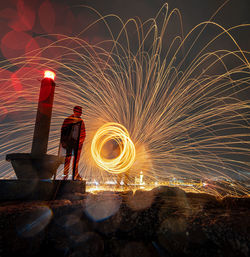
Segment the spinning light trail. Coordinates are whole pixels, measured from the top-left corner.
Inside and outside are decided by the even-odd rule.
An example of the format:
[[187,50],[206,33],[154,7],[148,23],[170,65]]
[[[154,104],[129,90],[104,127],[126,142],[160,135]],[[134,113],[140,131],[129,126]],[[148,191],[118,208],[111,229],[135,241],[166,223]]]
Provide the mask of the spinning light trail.
[[[128,175],[129,183],[133,183],[142,170],[145,184],[168,181],[173,178],[177,179],[213,180],[226,181],[228,186],[221,190],[229,194],[249,194],[249,190],[243,182],[249,181],[250,139],[249,127],[250,107],[250,77],[249,52],[240,48],[234,32],[249,31],[250,24],[240,25],[226,29],[212,21],[206,21],[199,24],[186,34],[182,32],[181,13],[175,9],[170,11],[166,3],[155,17],[143,23],[138,19],[131,19],[125,22],[115,15],[100,16],[96,11],[98,18],[78,35],[72,37],[61,35],[44,35],[51,40],[45,47],[34,49],[17,58],[0,62],[1,101],[0,150],[2,157],[0,164],[1,178],[13,177],[12,169],[4,159],[5,154],[16,152],[29,152],[39,88],[38,78],[40,73],[46,69],[57,70],[57,84],[49,142],[49,153],[57,155],[60,133],[60,128],[64,118],[72,112],[73,105],[83,106],[83,116],[86,125],[87,135],[80,164],[80,174],[89,181],[96,181],[103,183],[108,180],[116,181],[118,172]],[[104,38],[92,45],[86,39],[90,29],[94,30],[96,25],[101,26],[106,33]],[[109,159],[102,150],[106,141],[114,139],[118,147],[118,154]],[[52,59],[45,56],[47,51],[60,53]],[[220,193],[215,188],[213,193]],[[59,169],[58,176],[63,173]],[[115,30],[111,27],[116,24]]]
[[[133,164],[135,160],[135,148],[133,143],[129,136],[128,132],[125,127],[117,123],[108,123],[102,126],[96,133],[92,141],[91,148],[91,152],[94,159],[98,166],[107,171],[113,173],[118,174],[127,171]],[[107,158],[103,157],[102,152],[103,149],[107,143],[112,142],[112,140],[117,143],[118,147],[117,147],[119,151],[117,155],[112,158]]]

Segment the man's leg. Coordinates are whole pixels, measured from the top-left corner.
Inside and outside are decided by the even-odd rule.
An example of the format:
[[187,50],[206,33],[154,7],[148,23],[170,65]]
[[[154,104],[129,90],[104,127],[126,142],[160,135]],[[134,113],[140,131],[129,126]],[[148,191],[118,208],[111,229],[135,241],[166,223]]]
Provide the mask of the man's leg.
[[119,189],[121,186],[122,176],[123,175],[119,173],[119,174],[116,175],[116,189]]
[[82,147],[81,146],[77,149],[76,147],[74,150],[74,160],[73,164],[74,162],[73,170],[74,180],[81,180],[81,178],[79,174],[78,167],[79,162],[80,158],[81,152]]
[[129,181],[129,175],[127,170],[124,175],[124,184],[127,188]]
[[67,148],[66,150],[66,154],[64,168],[64,179],[65,181],[68,177],[69,171],[69,169],[71,159],[72,149]]

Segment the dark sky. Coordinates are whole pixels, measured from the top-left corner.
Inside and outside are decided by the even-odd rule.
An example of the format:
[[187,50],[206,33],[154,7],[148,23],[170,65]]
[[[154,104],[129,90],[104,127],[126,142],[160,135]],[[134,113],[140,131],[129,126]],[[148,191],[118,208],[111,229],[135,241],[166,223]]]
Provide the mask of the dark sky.
[[[82,28],[91,18],[91,14],[77,5],[87,5],[93,7],[103,15],[113,13],[125,20],[137,16],[144,21],[155,16],[158,11],[166,1],[162,0],[110,0],[101,1],[99,0],[38,0],[10,0],[8,1],[1,1],[0,6],[0,34],[1,40],[11,29],[27,31],[30,35],[34,32],[43,34],[47,32],[60,33],[64,32],[77,31],[77,27]],[[195,0],[168,0],[170,9],[178,8],[182,14],[184,31],[187,33],[192,27],[201,22],[209,19],[222,4],[227,1],[223,0],[211,0],[207,1]],[[214,21],[218,22],[223,26],[227,28],[236,25],[246,23],[250,23],[250,1],[246,0],[229,0],[222,10],[221,9],[214,19]],[[20,16],[30,16],[28,20],[24,18],[22,23],[26,23],[26,29],[20,29],[20,19],[18,21],[17,17],[21,10],[24,14]],[[51,21],[51,31],[46,31],[40,26],[39,21],[46,18],[48,25]],[[250,46],[249,36],[245,35],[240,38],[243,49]],[[46,16],[43,12],[42,19],[40,15],[41,6],[47,7],[46,3],[52,3],[51,7]],[[73,22],[74,18],[81,16],[82,13],[81,21]],[[63,27],[70,27],[74,27],[64,31]],[[56,16],[51,19],[51,13]],[[69,14],[70,9],[73,12]]]
[[[52,38],[48,39],[39,37],[40,35],[55,34],[76,35],[88,24],[96,19],[97,15],[92,11],[83,7],[85,5],[92,7],[98,11],[101,15],[116,14],[125,21],[130,18],[139,17],[143,22],[155,16],[166,1],[162,0],[67,0],[13,0],[3,1],[0,1],[0,57],[1,61],[21,56],[34,47],[43,47],[52,42]],[[209,20],[222,4],[226,2],[225,6],[221,9],[213,19],[213,21],[217,22],[226,28],[241,24],[250,23],[250,0],[245,0],[168,0],[170,11],[175,8],[179,9],[182,15],[184,36],[196,25],[201,22]],[[237,31],[233,33],[243,50],[250,50],[250,44],[249,29],[239,29],[240,35]],[[100,37],[104,36],[102,28],[97,26],[94,31],[90,31],[85,39],[92,43]],[[58,53],[54,52],[49,52],[45,57],[53,58]],[[10,71],[6,71],[1,74],[7,77],[13,75]],[[7,122],[9,118],[1,118],[0,122]],[[171,24],[170,31],[175,29],[175,24]],[[5,142],[3,138],[0,138],[0,143]],[[0,111],[2,106],[3,102],[0,102]],[[3,94],[0,87],[0,94]],[[1,69],[4,64],[0,64]],[[12,73],[17,70],[11,70]]]
[[[184,32],[187,32],[197,24],[203,21],[209,20],[216,11],[223,3],[228,2],[224,7],[215,17],[213,20],[226,28],[236,25],[246,23],[250,23],[250,1],[246,0],[211,0],[207,1],[201,0],[167,0],[169,1],[159,0],[136,0],[138,1],[130,0],[125,1],[119,0],[108,0],[102,1],[98,0],[84,1],[75,0],[71,3],[81,3],[95,7],[102,15],[113,13],[118,15],[125,20],[136,16],[140,17],[144,21],[155,15],[165,2],[169,4],[170,9],[178,8],[180,11],[183,18],[183,22]],[[246,36],[242,41],[245,47],[250,45],[249,37]]]
[[[45,38],[38,37],[50,34],[61,34],[69,36],[76,35],[89,24],[98,18],[97,14],[90,9],[85,8],[82,6],[89,6],[95,9],[102,15],[115,14],[125,21],[131,18],[139,17],[143,21],[154,18],[165,2],[164,0],[104,0],[106,1],[95,0],[12,0],[7,1],[0,1],[0,59],[3,60],[19,57],[30,51],[44,47],[57,39],[56,37]],[[185,36],[195,26],[201,22],[209,20],[218,9],[221,6],[226,3],[222,9],[216,14],[213,20],[226,28],[241,24],[250,23],[250,1],[246,0],[211,0],[207,1],[195,0],[168,0],[169,12],[175,8],[179,8],[183,21],[183,31]],[[250,42],[249,31],[245,28],[232,32],[232,35],[236,37],[238,42],[243,50],[250,50]],[[96,43],[101,38],[105,37],[105,33],[103,27],[97,25],[85,35],[85,40],[91,43]],[[176,35],[177,24],[173,23],[168,27],[168,35]],[[54,58],[59,55],[54,48],[54,52],[47,52],[46,58]],[[121,28],[115,21],[112,25],[112,31],[119,32]],[[218,48],[225,48],[226,41],[218,42]],[[205,30],[208,36],[209,30]]]

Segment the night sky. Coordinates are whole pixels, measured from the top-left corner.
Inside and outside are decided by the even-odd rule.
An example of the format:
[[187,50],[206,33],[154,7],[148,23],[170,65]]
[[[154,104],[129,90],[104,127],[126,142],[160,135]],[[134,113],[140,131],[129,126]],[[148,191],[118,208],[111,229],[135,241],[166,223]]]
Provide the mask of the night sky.
[[[34,38],[38,35],[42,35],[50,33],[56,33],[70,35],[75,35],[88,24],[97,17],[93,12],[89,11],[85,8],[80,8],[79,5],[91,6],[103,15],[111,14],[112,13],[118,15],[124,20],[131,18],[138,17],[143,21],[155,16],[165,2],[157,0],[155,1],[144,0],[134,1],[129,0],[127,1],[107,0],[103,1],[82,1],[78,0],[66,1],[18,0],[12,0],[8,1],[1,1],[0,16],[0,31],[2,58],[7,58],[15,57],[24,53],[28,49],[34,45],[43,45],[47,43],[34,41],[30,42],[32,37]],[[178,8],[182,14],[183,22],[184,34],[188,32],[192,27],[201,22],[209,19],[222,4],[227,1],[223,0],[213,0],[207,1],[191,0],[187,1],[181,0],[168,0],[170,9]],[[250,23],[250,19],[249,15],[250,5],[249,1],[245,0],[230,0],[224,7],[215,17],[213,21],[217,22],[226,28],[239,24]],[[248,50],[250,46],[250,39],[248,33],[242,34],[238,39],[242,48]],[[95,32],[89,34],[89,41],[93,42],[103,33],[95,27]]]
[[[155,16],[165,2],[161,0],[107,0],[103,1],[97,0],[91,0],[87,1],[75,0],[66,1],[60,0],[10,0],[0,2],[0,57],[1,61],[6,60],[24,55],[28,51],[42,47],[60,38],[57,34],[61,34],[70,36],[77,35],[82,29],[95,20],[98,16],[90,9],[82,7],[86,5],[95,8],[101,15],[116,14],[125,21],[130,18],[138,17],[143,21]],[[197,24],[203,21],[209,20],[219,7],[227,1],[225,5],[212,20],[227,28],[240,24],[245,24],[250,23],[250,0],[233,0],[229,1],[221,0],[211,0],[207,1],[195,0],[168,0],[170,10],[176,8],[180,10],[183,20],[183,27],[184,35]],[[241,28],[240,32],[233,33],[242,49],[250,51],[250,43],[249,30]],[[94,31],[91,29],[84,39],[91,43],[95,43],[101,38],[105,38],[105,34],[102,30],[102,26],[96,26]],[[7,125],[11,118],[4,107],[4,102],[0,101],[0,108],[2,117],[0,122]],[[18,67],[14,68],[13,67],[1,73],[8,78],[18,76]],[[53,58],[58,56],[58,52],[47,52],[45,57]],[[55,34],[48,39],[40,37],[48,34]],[[173,23],[170,29],[170,33],[176,29]],[[1,137],[1,145],[6,141]],[[7,93],[0,89],[2,95]],[[250,97],[245,94],[243,98]],[[1,155],[1,159],[5,158]]]

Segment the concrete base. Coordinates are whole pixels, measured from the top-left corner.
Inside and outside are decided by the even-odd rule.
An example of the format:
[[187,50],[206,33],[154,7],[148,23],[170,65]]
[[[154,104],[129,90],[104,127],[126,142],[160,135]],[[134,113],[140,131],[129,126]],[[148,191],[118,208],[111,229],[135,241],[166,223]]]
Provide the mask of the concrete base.
[[51,179],[54,174],[56,174],[56,172],[59,166],[62,162],[62,158],[61,160],[58,156],[50,155],[46,154],[41,156],[33,156],[32,154],[26,153],[15,153],[11,154],[7,154],[6,156],[6,160],[11,162],[12,165],[14,169],[16,175],[19,180],[28,180],[47,179]]
[[61,198],[65,195],[66,196],[70,194],[79,193],[85,193],[86,187],[86,181],[59,180],[34,180],[29,179],[25,180],[0,180],[0,201],[17,201],[22,200],[20,201],[41,200],[51,200]]

